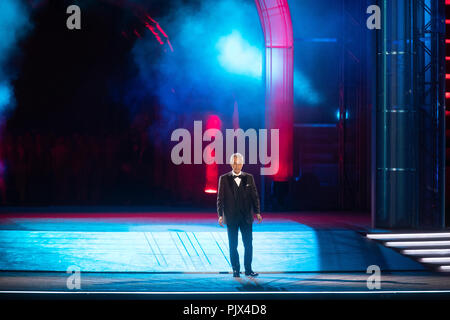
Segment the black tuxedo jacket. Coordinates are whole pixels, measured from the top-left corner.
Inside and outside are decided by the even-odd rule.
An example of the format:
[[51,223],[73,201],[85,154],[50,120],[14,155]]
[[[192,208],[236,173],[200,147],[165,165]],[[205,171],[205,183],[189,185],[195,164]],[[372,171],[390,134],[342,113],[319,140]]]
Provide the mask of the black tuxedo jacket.
[[[224,223],[229,224],[237,224],[241,208],[237,207],[238,203],[236,200],[233,186],[236,182],[234,181],[232,172],[230,172],[220,176],[219,181],[217,199],[217,211],[219,217],[224,216]],[[241,171],[242,176],[239,190],[243,197],[244,208],[243,209],[245,221],[250,224],[253,223],[253,214],[260,214],[260,207],[259,198],[255,182],[252,175]]]

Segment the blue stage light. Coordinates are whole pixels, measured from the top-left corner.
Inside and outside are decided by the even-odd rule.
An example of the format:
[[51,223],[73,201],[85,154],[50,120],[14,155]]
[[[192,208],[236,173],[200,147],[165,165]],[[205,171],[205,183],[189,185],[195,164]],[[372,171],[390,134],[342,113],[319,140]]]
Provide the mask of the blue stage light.
[[257,47],[253,46],[242,37],[239,31],[233,30],[231,34],[222,37],[217,41],[216,48],[219,52],[218,59],[220,65],[226,70],[231,73],[249,76],[255,78],[260,78],[262,74],[262,56],[261,52]]
[[0,84],[0,113],[4,111],[6,107],[10,104],[11,100],[11,92],[9,86],[8,86],[5,84]]
[[13,93],[10,86],[11,76],[7,70],[8,60],[15,52],[18,41],[26,32],[30,30],[30,23],[28,19],[28,11],[25,6],[21,1],[11,0],[1,0],[0,3],[0,113],[4,112],[7,107],[10,106],[13,101]]
[[[340,114],[340,110],[338,109],[336,113],[336,117],[338,121],[340,120],[341,116]],[[345,119],[348,119],[349,117],[348,111],[346,111],[345,114]]]

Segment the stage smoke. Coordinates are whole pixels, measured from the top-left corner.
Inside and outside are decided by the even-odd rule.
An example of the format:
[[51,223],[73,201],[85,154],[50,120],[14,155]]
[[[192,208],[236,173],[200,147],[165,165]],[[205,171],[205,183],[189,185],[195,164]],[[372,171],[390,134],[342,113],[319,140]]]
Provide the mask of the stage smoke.
[[29,13],[22,1],[14,0],[2,0],[0,3],[0,116],[4,116],[5,111],[14,107],[15,100],[11,84],[16,75],[11,68],[8,68],[8,61],[16,52],[19,40],[31,29],[31,25],[29,21]]
[[[163,47],[148,29],[145,35],[136,41],[133,51],[134,60],[139,69],[138,91],[133,90],[126,99],[134,103],[140,99],[140,95],[155,94],[161,108],[160,120],[152,133],[166,136],[171,130],[192,122],[191,117],[199,116],[207,111],[232,117],[235,100],[239,103],[241,116],[250,116],[259,110],[264,110],[264,96],[261,72],[262,65],[263,35],[254,1],[220,0],[187,5],[182,2],[174,5],[170,15],[163,17],[154,17],[170,38],[172,48]],[[236,72],[238,63],[246,64],[243,72]]]

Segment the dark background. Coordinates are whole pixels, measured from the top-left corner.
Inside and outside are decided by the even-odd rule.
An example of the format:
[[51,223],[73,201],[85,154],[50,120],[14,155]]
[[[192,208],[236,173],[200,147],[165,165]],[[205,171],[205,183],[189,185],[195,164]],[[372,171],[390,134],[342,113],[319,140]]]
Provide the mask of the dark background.
[[[32,29],[19,43],[19,49],[8,65],[18,73],[13,83],[16,105],[9,114],[3,131],[2,146],[6,168],[2,204],[15,205],[167,205],[215,207],[215,194],[204,194],[205,165],[175,166],[170,161],[171,142],[167,131],[159,130],[163,121],[164,108],[156,92],[142,88],[138,78],[140,68],[132,58],[133,49],[141,37],[150,37],[142,21],[142,12],[149,13],[154,19],[162,19],[176,10],[180,5],[189,6],[195,11],[201,2],[171,1],[50,1],[26,2],[30,6]],[[267,179],[262,181],[258,175],[258,167],[249,165],[242,170],[255,174],[267,210],[350,210],[368,212],[370,207],[370,114],[371,110],[369,77],[376,67],[366,62],[371,39],[365,25],[365,1],[357,2],[324,0],[320,1],[290,1],[290,7],[294,30],[295,69],[303,76],[294,83],[295,100],[294,176],[284,190]],[[192,120],[202,119],[211,112],[198,99],[187,106],[200,105],[181,117],[174,114],[175,128],[181,125],[192,126]],[[250,107],[240,115],[241,128],[262,128],[263,109]],[[66,7],[76,3],[82,8],[82,30],[73,31],[66,29]],[[149,60],[157,60],[168,53],[156,44],[149,54]],[[241,104],[239,95],[230,94],[224,87],[224,100],[233,107],[233,99]],[[220,111],[225,127],[232,127],[230,109]],[[137,100],[129,101],[124,96],[133,91],[143,92]],[[279,201],[279,192],[291,192],[288,200]],[[260,83],[253,93],[264,101]],[[219,165],[219,175],[231,169],[226,165]],[[255,32],[262,32],[259,24],[255,24]],[[162,80],[154,75],[154,82]],[[147,77],[153,77],[150,69]]]

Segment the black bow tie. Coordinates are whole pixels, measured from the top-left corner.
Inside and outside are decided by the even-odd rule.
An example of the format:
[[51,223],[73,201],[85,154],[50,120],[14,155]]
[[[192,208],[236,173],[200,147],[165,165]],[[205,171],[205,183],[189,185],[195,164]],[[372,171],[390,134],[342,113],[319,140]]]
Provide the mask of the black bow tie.
[[241,175],[234,175],[233,177],[234,179],[238,178],[241,179]]

